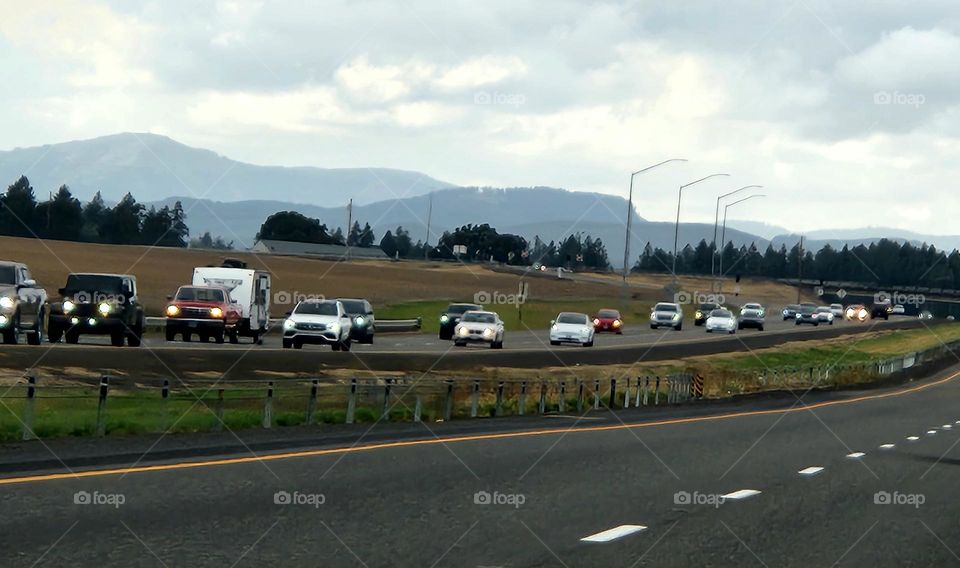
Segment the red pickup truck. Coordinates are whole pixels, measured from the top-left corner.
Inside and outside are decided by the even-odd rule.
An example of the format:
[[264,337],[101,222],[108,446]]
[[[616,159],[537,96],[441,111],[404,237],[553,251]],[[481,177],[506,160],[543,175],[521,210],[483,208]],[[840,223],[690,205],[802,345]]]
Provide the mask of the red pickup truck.
[[177,334],[181,334],[185,342],[191,341],[193,334],[197,334],[201,342],[207,342],[212,337],[218,343],[223,343],[227,336],[231,343],[238,343],[238,334],[242,311],[239,305],[231,301],[229,291],[223,287],[205,286],[181,286],[175,296],[169,297],[170,301],[165,310],[166,319],[165,334],[167,341],[173,341]]

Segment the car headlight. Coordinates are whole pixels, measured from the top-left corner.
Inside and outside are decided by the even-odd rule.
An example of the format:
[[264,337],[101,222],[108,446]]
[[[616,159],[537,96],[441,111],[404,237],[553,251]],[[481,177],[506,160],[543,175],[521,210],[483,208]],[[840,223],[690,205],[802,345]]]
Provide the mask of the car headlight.
[[340,329],[340,324],[336,322],[335,322],[328,325],[328,329],[334,332],[335,333],[339,333]]
[[[593,323],[595,326],[599,326],[601,322],[599,318],[595,318],[593,321]],[[653,314],[651,314],[651,317],[653,317]]]
[[801,319],[802,315],[802,314],[798,312],[795,316],[796,319]]
[[655,312],[651,312],[650,316],[650,320],[652,321],[656,319],[656,314]]
[[558,328],[557,324],[553,324],[551,327],[552,332],[553,331],[556,331]]
[[458,331],[458,334],[462,336],[466,336],[468,335],[468,331],[465,327],[461,327]]
[[168,305],[165,311],[166,315],[172,317],[177,315],[181,312],[180,311],[179,307],[175,305]]
[[675,313],[672,319],[675,320],[675,321],[680,319],[681,315],[679,313]]
[[440,318],[440,322],[443,324],[447,323],[448,322],[450,318],[446,315],[442,315]]
[[697,319],[701,319],[703,318],[703,314],[700,310],[696,311],[695,316]]
[[218,307],[214,307],[210,309],[210,313],[211,317],[216,318],[222,318],[224,314],[223,310]]
[[76,308],[76,304],[73,301],[67,300],[63,302],[62,307],[64,313],[67,314],[71,312]]
[[622,324],[622,322],[618,319],[613,321],[613,327],[620,327]]
[[763,310],[760,310],[758,313],[758,317],[764,317],[765,313]]
[[486,328],[483,332],[483,336],[486,338],[490,338],[494,336],[495,334],[494,330],[490,328]]
[[0,308],[7,309],[13,309],[15,302],[12,297],[5,296],[0,298]]
[[287,330],[291,330],[295,328],[296,324],[292,319],[286,319],[283,323],[283,329]]
[[109,303],[105,302],[101,302],[98,306],[98,311],[102,316],[106,316],[112,311],[112,307]]
[[358,326],[364,326],[365,324],[365,320],[362,316],[358,316],[354,319],[354,323]]

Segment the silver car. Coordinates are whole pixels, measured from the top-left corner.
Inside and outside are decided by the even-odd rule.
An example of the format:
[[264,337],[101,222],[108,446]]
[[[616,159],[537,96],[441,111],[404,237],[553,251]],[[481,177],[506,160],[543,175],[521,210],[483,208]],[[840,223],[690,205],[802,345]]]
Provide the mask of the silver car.
[[650,325],[651,329],[657,329],[660,327],[671,327],[676,331],[681,331],[683,322],[683,312],[679,304],[662,302],[655,305],[651,312],[650,319]]

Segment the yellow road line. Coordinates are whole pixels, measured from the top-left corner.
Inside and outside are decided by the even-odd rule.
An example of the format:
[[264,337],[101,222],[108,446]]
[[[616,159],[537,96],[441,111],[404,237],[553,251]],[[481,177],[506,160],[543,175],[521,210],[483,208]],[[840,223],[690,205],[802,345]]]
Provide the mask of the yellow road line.
[[941,385],[960,377],[960,371],[942,379],[906,389],[790,408],[739,412],[696,417],[670,419],[632,424],[623,424],[551,429],[443,437],[420,440],[389,442],[348,447],[290,452],[244,457],[183,462],[167,464],[93,470],[65,473],[35,475],[18,477],[0,478],[0,485],[67,479],[72,479],[144,472],[177,470],[299,458],[365,452],[382,449],[436,445],[472,441],[492,440],[573,433],[608,431],[705,422],[755,416],[794,413],[881,399],[903,396]]

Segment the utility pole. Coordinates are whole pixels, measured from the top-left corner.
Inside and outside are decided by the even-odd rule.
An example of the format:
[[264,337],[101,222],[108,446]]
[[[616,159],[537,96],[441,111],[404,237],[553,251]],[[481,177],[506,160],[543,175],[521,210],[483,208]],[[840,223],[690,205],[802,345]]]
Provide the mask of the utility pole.
[[803,251],[803,244],[804,236],[801,234],[798,247],[798,273],[797,296],[797,303],[799,304],[801,301],[802,273]]
[[350,237],[352,229],[352,197],[348,203],[347,212],[348,210],[348,220],[346,232],[346,257],[349,258],[350,246],[351,246]]
[[430,192],[428,202],[428,216],[426,228],[426,233],[424,249],[424,259],[427,260],[429,259],[429,246],[430,234],[432,218],[432,210],[433,192]]

